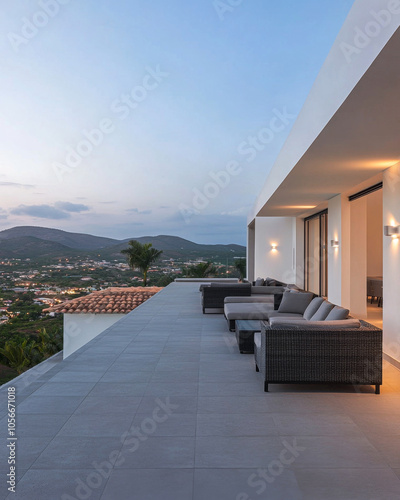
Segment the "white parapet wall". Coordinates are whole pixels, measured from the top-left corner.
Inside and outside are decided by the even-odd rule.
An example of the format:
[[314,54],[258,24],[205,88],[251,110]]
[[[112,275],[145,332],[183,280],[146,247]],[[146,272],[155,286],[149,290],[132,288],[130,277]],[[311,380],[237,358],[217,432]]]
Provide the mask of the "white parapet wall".
[[70,314],[64,313],[64,334],[63,357],[65,359],[81,347],[93,339],[112,325],[126,316],[126,314],[96,314],[92,313],[84,314]]

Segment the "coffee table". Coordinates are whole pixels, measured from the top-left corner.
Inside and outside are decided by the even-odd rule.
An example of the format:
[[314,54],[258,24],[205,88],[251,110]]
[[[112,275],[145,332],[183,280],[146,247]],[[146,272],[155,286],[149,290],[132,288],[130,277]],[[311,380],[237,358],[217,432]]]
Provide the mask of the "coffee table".
[[261,322],[258,320],[236,320],[235,330],[236,334],[236,337],[240,353],[254,353],[254,332],[261,332]]

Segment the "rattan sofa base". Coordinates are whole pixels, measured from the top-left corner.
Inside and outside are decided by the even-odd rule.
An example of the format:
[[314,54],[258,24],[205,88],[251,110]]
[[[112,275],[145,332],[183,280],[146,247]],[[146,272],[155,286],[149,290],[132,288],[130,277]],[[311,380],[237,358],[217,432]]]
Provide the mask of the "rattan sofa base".
[[325,383],[334,384],[374,385],[376,394],[380,394],[380,386],[382,382],[382,330],[362,320],[361,327],[357,329],[342,330],[326,329],[315,330],[299,329],[290,329],[283,327],[271,327],[263,321],[261,334],[256,334],[254,350],[255,354],[256,370],[262,372],[264,379],[264,389],[267,393],[269,384],[321,384]]

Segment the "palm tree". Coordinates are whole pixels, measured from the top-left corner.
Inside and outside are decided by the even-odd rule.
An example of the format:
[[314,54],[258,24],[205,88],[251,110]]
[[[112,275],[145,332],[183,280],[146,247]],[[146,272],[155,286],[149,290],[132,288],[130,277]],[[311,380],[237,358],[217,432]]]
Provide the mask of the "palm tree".
[[204,278],[209,277],[216,274],[217,273],[217,269],[212,262],[203,262],[196,265],[191,266],[185,270],[185,274],[189,277],[198,278]]
[[148,243],[142,244],[135,240],[130,240],[128,249],[124,249],[120,252],[127,256],[128,263],[130,267],[134,270],[139,270],[143,275],[143,286],[147,286],[147,274],[150,267],[160,256],[163,252],[152,247],[152,243]]
[[45,327],[38,333],[40,342],[36,344],[39,352],[43,357],[45,359],[60,351],[63,347],[63,340],[62,333],[59,331],[48,333]]
[[36,344],[32,342],[28,344],[28,340],[26,339],[21,343],[17,343],[13,341],[7,341],[2,349],[0,347],[0,352],[6,359],[9,366],[14,369],[20,374],[27,370],[32,363],[32,358],[34,349],[36,348]]
[[240,277],[240,281],[244,281],[243,280],[246,274],[246,259],[244,258],[240,258],[235,261],[235,267],[236,269],[239,273]]

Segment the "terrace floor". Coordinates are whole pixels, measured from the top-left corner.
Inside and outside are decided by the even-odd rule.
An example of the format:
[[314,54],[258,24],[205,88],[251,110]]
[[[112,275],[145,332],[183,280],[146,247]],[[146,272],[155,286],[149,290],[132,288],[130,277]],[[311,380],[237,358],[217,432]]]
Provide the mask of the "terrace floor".
[[271,392],[264,395],[261,375],[255,372],[253,355],[241,355],[222,315],[202,315],[197,283],[173,283],[64,361],[54,363],[50,369],[26,385],[17,382],[17,493],[7,494],[7,463],[5,403],[7,387],[1,389],[0,433],[2,437],[0,498],[39,500],[75,499],[106,500],[246,500],[254,499],[309,500],[398,500],[400,496],[400,372],[386,362],[381,396],[375,395],[372,387],[363,387],[361,393],[348,386],[271,386]]

